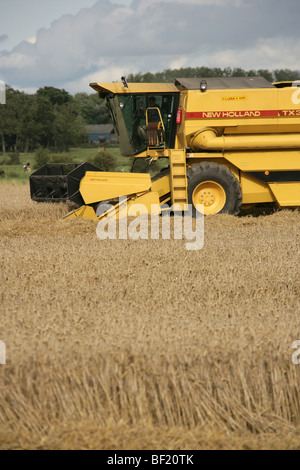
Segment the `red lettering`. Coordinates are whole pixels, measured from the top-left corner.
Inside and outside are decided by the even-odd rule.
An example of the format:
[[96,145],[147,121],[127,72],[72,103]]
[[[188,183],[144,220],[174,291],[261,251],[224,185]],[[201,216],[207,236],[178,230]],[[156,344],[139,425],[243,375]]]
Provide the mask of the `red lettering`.
[[300,117],[300,109],[296,109],[292,110],[265,110],[229,111],[217,111],[195,112],[186,112],[186,119],[220,119],[255,118],[267,118],[290,117]]

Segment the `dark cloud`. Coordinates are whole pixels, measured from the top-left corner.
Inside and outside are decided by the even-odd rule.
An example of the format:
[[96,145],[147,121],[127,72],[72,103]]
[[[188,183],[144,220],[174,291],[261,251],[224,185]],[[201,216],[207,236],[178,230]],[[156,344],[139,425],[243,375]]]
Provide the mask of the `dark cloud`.
[[6,41],[8,39],[8,35],[7,34],[3,34],[1,35],[0,36],[0,43]]
[[107,0],[100,0],[91,8],[82,10],[76,15],[65,15],[53,23],[49,29],[42,29],[37,32],[36,43],[22,42],[9,53],[0,53],[1,66],[0,78],[21,88],[42,86],[48,84],[67,88],[67,84],[95,74],[107,74],[109,70],[148,71],[157,71],[178,64],[190,66],[200,65],[219,66],[239,66],[245,68],[271,68],[291,67],[291,63],[299,63],[300,57],[297,25],[300,11],[300,4],[298,0],[262,0],[255,2],[244,0],[164,0],[136,0],[132,3],[131,8],[121,7]]

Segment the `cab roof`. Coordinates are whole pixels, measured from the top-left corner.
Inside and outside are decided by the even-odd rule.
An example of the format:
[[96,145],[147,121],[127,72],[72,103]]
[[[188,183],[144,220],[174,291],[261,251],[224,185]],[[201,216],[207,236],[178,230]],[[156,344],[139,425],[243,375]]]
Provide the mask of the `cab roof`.
[[173,83],[128,83],[128,87],[124,86],[124,84],[119,82],[105,83],[98,83],[96,82],[90,83],[90,87],[101,94],[113,93],[114,94],[149,93],[159,93],[178,92],[184,90],[200,90],[200,85],[201,81],[205,80],[207,84],[207,89],[215,90],[230,89],[249,89],[274,88],[279,86],[279,84],[273,84],[269,82],[263,77],[212,77],[208,78],[175,78]]
[[292,87],[294,85],[295,87],[299,85],[300,81],[300,80],[296,80],[294,81],[284,81],[273,83],[274,86],[278,88]]
[[179,78],[175,79],[175,84],[179,89],[194,90],[199,90],[201,81],[206,81],[207,85],[207,90],[211,89],[215,90],[226,89],[238,89],[261,88],[274,88],[273,84],[272,84],[262,77],[227,77],[223,78]]
[[179,91],[175,85],[171,83],[128,83],[128,88],[123,85],[123,83],[101,83],[93,82],[95,83],[90,83],[90,87],[99,93],[105,93],[103,94],[111,93],[115,94],[148,93],[166,93],[170,92],[174,93]]

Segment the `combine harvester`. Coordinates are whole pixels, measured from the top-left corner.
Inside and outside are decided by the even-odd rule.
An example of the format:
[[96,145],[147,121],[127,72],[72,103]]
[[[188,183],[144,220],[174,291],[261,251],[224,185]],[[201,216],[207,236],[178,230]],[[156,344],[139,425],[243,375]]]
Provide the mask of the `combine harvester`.
[[[161,206],[166,203],[184,211],[186,204],[191,204],[195,213],[197,203],[203,205],[205,215],[223,213],[238,214],[241,209],[253,205],[270,203],[282,207],[300,207],[300,91],[292,82],[270,83],[261,77],[237,78],[175,79],[174,84],[138,83],[128,83],[123,76],[121,83],[90,83],[91,87],[106,101],[118,140],[121,153],[125,156],[145,159],[151,170],[151,163],[168,158],[168,168],[151,179],[150,173],[130,173],[104,172],[85,164],[64,175],[65,197],[81,205],[64,218],[80,217],[97,220],[104,215],[97,216],[98,205],[108,201],[114,204],[116,216],[122,212],[119,201],[122,197],[127,211],[135,204],[143,204],[150,213],[152,203]],[[38,200],[36,196],[40,192],[40,200],[44,200],[35,172],[31,177],[31,195],[34,200]],[[49,193],[53,189],[50,177],[43,175],[44,187],[48,181]]]

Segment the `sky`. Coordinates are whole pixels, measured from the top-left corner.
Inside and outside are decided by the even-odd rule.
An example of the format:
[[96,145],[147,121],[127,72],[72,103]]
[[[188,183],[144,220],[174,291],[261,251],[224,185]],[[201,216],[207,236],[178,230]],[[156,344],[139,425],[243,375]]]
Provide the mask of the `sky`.
[[300,71],[300,37],[299,32],[300,0],[79,0],[0,0],[0,79],[15,89],[31,93],[44,86],[63,88],[73,94],[80,92],[93,93],[88,83],[119,81],[122,75],[133,73],[157,72],[169,68],[192,67],[240,67],[244,69],[267,69],[272,70],[286,68]]

